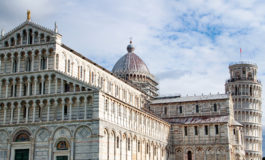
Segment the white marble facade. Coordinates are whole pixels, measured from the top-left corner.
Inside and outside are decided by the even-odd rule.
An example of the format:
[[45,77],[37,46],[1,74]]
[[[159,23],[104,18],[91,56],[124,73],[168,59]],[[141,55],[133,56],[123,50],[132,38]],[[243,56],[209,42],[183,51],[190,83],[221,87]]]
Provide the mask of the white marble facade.
[[[229,93],[217,95],[184,97],[158,97],[153,99],[144,91],[134,86],[130,82],[116,76],[111,72],[88,59],[60,42],[62,37],[57,31],[57,25],[53,31],[32,22],[29,17],[26,21],[6,34],[1,36],[0,45],[0,159],[7,160],[21,159],[30,160],[125,160],[133,159],[146,160],[158,160],[175,159],[192,160],[196,159],[211,160],[217,159],[224,160],[245,160],[244,125],[237,122],[234,118],[233,100]],[[257,155],[253,160],[261,160]]]

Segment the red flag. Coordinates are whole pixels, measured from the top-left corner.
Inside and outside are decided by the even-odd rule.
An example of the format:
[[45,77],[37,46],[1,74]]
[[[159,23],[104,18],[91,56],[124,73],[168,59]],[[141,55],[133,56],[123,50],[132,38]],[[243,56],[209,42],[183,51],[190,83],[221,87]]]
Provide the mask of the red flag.
[[242,49],[240,47],[240,53],[242,53]]

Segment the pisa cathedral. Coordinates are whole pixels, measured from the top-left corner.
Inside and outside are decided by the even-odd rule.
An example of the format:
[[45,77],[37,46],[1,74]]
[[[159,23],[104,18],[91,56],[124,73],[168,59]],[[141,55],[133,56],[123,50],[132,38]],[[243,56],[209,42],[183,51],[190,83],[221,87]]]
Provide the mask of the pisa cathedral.
[[157,82],[144,62],[134,52],[135,48],[131,42],[127,47],[127,53],[117,61],[111,72],[85,57],[62,43],[62,36],[57,31],[57,25],[51,30],[31,21],[30,12],[28,12],[26,21],[6,34],[1,33],[0,44],[0,160],[261,160],[262,153],[261,104],[261,94],[262,88],[261,83],[257,79],[257,64],[241,62],[229,65],[230,77],[225,84],[225,94],[190,96],[183,97],[178,95],[174,96],[162,97],[157,94]]

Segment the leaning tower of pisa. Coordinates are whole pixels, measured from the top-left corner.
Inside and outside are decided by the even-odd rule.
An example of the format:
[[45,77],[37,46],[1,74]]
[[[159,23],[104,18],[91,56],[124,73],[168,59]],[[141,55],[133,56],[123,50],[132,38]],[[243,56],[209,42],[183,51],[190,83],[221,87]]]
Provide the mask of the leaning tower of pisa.
[[261,103],[262,105],[261,97],[262,87],[261,83],[257,78],[257,70],[258,68],[256,64],[245,62],[240,62],[229,65],[230,75],[230,79],[226,81],[225,87],[226,93],[231,92],[234,105],[234,113],[235,119],[241,123],[244,127],[244,131],[246,160],[262,160],[262,125],[261,121],[262,117],[262,110]]

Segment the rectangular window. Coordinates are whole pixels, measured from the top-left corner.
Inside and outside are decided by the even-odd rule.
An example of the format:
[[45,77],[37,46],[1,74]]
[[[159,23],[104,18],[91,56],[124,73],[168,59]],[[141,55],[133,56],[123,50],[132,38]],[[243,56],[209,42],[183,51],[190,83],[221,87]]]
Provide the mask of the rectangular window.
[[214,112],[217,112],[217,104],[214,104]]
[[205,126],[205,135],[208,135],[208,126]]
[[196,105],[196,113],[199,113],[199,105]]
[[237,130],[233,129],[233,134],[236,135],[236,131]]
[[215,131],[216,135],[219,134],[219,130],[218,125],[215,125]]
[[184,127],[185,136],[189,135],[188,134],[187,126]]
[[167,107],[164,107],[164,113],[166,116],[167,112]]
[[183,111],[182,110],[182,106],[181,107],[180,105],[179,110],[180,115]]
[[195,125],[194,130],[195,135],[198,135],[198,127],[196,126]]

